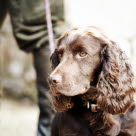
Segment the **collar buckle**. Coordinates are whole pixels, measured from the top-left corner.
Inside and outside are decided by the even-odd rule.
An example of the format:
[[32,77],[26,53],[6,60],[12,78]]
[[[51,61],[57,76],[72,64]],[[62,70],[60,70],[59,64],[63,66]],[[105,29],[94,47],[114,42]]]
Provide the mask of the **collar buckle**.
[[100,109],[97,104],[90,104],[89,100],[87,103],[87,109],[91,109],[92,112],[97,112],[98,110],[99,109]]

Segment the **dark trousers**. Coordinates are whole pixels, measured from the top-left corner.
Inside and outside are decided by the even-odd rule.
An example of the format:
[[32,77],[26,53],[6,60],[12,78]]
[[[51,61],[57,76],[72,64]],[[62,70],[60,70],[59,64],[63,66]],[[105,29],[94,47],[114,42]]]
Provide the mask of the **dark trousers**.
[[[32,52],[33,56],[35,71],[36,69],[36,73],[37,81],[36,79],[38,94],[38,103],[40,111],[38,126],[38,136],[49,136],[50,134],[50,128],[53,111],[47,97],[48,95],[48,87],[47,78],[49,74],[50,69],[49,66],[49,54],[48,43],[47,28],[45,18],[45,13],[44,4],[45,6],[44,0],[0,0],[0,28],[2,24],[6,14],[9,13],[11,20],[13,31],[14,36],[18,44],[19,48],[25,51],[26,52]],[[54,14],[52,14],[53,26],[55,27],[56,23],[58,19]]]

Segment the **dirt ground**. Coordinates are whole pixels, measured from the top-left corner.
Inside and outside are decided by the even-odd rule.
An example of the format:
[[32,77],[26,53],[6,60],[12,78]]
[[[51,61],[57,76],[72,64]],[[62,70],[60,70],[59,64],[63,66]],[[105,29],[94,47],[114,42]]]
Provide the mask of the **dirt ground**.
[[36,136],[36,132],[38,116],[39,112],[38,107],[35,105],[23,103],[19,103],[17,102],[5,99],[1,99],[0,102],[0,136]]

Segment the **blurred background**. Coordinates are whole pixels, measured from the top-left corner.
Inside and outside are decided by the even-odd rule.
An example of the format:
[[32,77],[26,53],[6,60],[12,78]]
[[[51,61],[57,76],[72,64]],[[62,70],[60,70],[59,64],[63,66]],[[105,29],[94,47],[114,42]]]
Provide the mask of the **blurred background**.
[[[33,62],[31,54],[27,54],[20,50],[17,45],[13,36],[9,14],[7,16],[0,32],[0,136],[32,136],[36,135],[36,130],[39,112],[37,104],[37,93],[35,83],[36,75],[32,64]],[[107,32],[110,37],[119,43],[121,47],[126,53],[130,59],[135,75],[136,75],[136,15],[135,17],[136,11],[136,0],[63,0],[64,11],[64,15],[65,27],[60,26],[57,28],[62,30],[60,31],[64,31],[72,27],[85,26],[89,25],[93,25],[101,27]]]

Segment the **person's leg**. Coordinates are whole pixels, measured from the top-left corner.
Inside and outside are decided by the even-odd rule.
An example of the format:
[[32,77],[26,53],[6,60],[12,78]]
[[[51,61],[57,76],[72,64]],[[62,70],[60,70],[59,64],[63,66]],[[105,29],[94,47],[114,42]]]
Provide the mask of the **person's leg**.
[[[27,52],[31,52],[33,53],[34,65],[36,71],[38,95],[38,102],[40,110],[39,120],[38,127],[38,136],[49,136],[50,132],[49,128],[50,128],[53,111],[47,98],[48,92],[48,88],[47,77],[49,73],[49,52],[47,44],[48,42],[47,32],[46,25],[45,17],[44,4],[44,0],[10,0],[10,6],[9,10],[11,18],[13,29],[14,35],[16,39],[20,49],[21,49]],[[56,21],[54,19],[54,25]]]
[[33,54],[34,66],[36,71],[37,79],[38,96],[39,100],[38,102],[40,110],[39,120],[38,127],[38,136],[45,136],[46,133],[46,136],[49,136],[50,134],[51,117],[52,114],[53,116],[53,111],[51,111],[51,110],[47,96],[48,96],[48,88],[47,77],[48,77],[50,72],[49,57],[49,51],[48,46],[44,46],[39,49],[34,50]]
[[8,10],[8,0],[0,0],[0,29],[2,25],[5,18],[6,14]]

